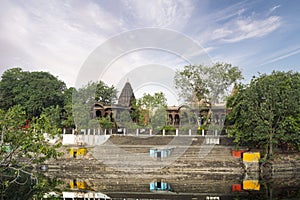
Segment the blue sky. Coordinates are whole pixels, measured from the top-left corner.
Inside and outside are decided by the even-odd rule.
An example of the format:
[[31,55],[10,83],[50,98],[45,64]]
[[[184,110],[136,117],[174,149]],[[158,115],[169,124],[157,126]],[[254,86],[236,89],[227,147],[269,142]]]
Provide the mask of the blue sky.
[[[284,0],[271,1],[259,0],[239,1],[235,0],[165,1],[132,0],[108,1],[63,1],[59,0],[45,1],[18,0],[8,1],[3,0],[0,4],[0,75],[8,68],[19,66],[26,70],[48,71],[66,82],[68,86],[73,86],[83,63],[92,51],[108,39],[123,32],[145,27],[164,28],[176,31],[189,37],[203,47],[214,62],[227,62],[240,67],[247,82],[256,72],[269,73],[273,70],[289,70],[300,71],[300,1]],[[142,65],[147,64],[146,59],[159,64],[161,58],[157,52],[150,54],[137,53],[123,60],[122,65],[133,63],[139,64],[138,60],[143,60]]]

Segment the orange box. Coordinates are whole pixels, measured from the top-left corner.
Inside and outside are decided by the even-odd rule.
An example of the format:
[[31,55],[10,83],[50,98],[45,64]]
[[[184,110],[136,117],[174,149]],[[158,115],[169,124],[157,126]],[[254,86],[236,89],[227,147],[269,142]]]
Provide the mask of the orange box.
[[246,190],[260,190],[260,184],[258,180],[244,180],[243,183],[243,189]]

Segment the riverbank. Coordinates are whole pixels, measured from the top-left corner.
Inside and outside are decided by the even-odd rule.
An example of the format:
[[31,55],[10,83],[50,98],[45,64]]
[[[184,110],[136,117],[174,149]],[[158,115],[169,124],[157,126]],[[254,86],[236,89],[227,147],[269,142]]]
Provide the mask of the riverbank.
[[[70,169],[79,168],[83,169],[88,168],[97,168],[108,171],[117,170],[130,173],[133,172],[149,172],[154,173],[164,171],[175,174],[178,173],[225,173],[240,174],[246,170],[241,158],[236,158],[232,156],[231,151],[233,148],[233,143],[231,138],[223,137],[218,137],[218,144],[205,144],[205,137],[181,137],[167,136],[161,137],[157,136],[151,137],[141,137],[112,135],[104,144],[97,146],[64,146],[61,150],[65,155],[57,160],[52,160],[47,163],[50,167],[55,167],[61,169]],[[300,171],[300,153],[286,153],[284,154],[277,154],[274,159],[267,162],[260,162],[261,165],[259,171],[264,174],[271,174],[276,172],[295,171]],[[75,151],[71,152],[70,150],[80,148],[85,149],[83,154],[77,155]]]
[[[297,171],[300,163],[294,161],[299,159],[299,154],[285,155],[277,157],[271,165],[277,167],[271,174],[267,171],[260,171],[249,173],[245,171],[242,159],[233,157],[231,153],[233,146],[229,138],[221,138],[218,145],[206,145],[203,137],[189,138],[168,136],[162,137],[150,137],[110,136],[112,137],[100,146],[77,147],[73,146],[64,146],[61,150],[65,153],[62,158],[48,162],[45,175],[54,179],[62,180],[64,182],[62,190],[81,191],[101,191],[114,199],[123,198],[135,198],[176,199],[189,199],[196,198],[201,199],[209,197],[222,197],[222,199],[231,199],[236,196],[246,196],[253,195],[253,199],[265,199],[264,197],[268,196],[285,194],[286,191],[299,192],[300,182],[300,175]],[[160,150],[164,149],[168,150],[172,148],[171,157],[151,157],[150,150],[154,148]],[[166,183],[170,186],[171,190],[154,192],[150,190],[152,184],[157,182],[160,184]],[[81,148],[85,149],[84,153],[74,157],[74,148],[78,151]],[[294,163],[293,167],[285,168],[288,163]],[[73,155],[70,153],[73,148]],[[283,173],[281,169],[285,169]]]

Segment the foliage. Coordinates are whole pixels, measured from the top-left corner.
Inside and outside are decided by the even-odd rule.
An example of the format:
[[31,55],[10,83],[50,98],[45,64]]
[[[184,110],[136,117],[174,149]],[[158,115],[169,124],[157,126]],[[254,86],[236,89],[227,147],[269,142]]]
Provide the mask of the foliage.
[[90,121],[89,119],[88,126],[90,129],[100,129],[100,124],[98,120],[96,119],[91,119]]
[[163,130],[165,130],[165,134],[170,135],[171,134],[172,135],[176,133],[176,127],[170,125],[166,125],[164,126],[160,129],[161,131],[159,132],[163,133]]
[[195,127],[197,123],[197,112],[194,111],[188,107],[183,108],[182,106],[181,111],[180,124],[182,127],[180,128],[184,129],[183,128],[187,130],[190,129],[195,128]]
[[185,102],[190,103],[194,96],[196,97],[199,102],[202,99],[209,99],[213,103],[223,101],[226,94],[230,88],[230,86],[233,86],[238,80],[242,79],[241,71],[236,67],[234,67],[230,64],[224,63],[216,63],[212,66],[198,65],[193,65],[185,66],[183,70],[178,70],[175,75],[174,79],[175,83],[175,87],[179,90],[181,96]]
[[110,86],[110,87],[106,85],[103,81],[99,81],[97,82],[96,83],[95,99],[97,102],[101,102],[105,105],[114,104],[116,102],[117,96],[117,90],[114,86]]
[[166,123],[166,119],[167,115],[166,108],[164,107],[160,107],[156,109],[151,119],[151,124],[153,129],[158,130],[162,128]]
[[107,117],[103,117],[98,120],[101,128],[104,129],[110,129],[114,127],[114,123],[110,121],[112,120],[110,118],[108,115]]
[[[17,179],[9,185],[0,189],[0,199],[9,199],[14,200],[20,199],[21,196],[23,200],[24,199],[44,199],[45,194],[49,192],[54,192],[61,193],[61,191],[58,186],[62,184],[62,181],[57,180],[55,179],[51,179],[40,174],[35,175],[37,176],[32,176],[32,174],[28,173],[20,172],[18,179]],[[8,169],[0,175],[0,182],[7,182],[12,181],[13,178],[14,180],[14,175],[15,171],[14,170],[10,170]],[[53,197],[49,198],[46,199],[62,199],[60,198],[56,197]]]
[[[156,124],[153,126],[157,126],[160,124],[157,124],[157,120],[161,119],[163,109],[166,110],[167,104],[167,100],[163,92],[156,92],[158,93],[154,93],[154,95],[144,93],[143,97],[142,97],[133,102],[133,107],[136,113],[131,114],[135,117],[138,116],[140,126],[141,125],[146,126],[150,124],[148,123],[152,123],[153,118],[153,116]],[[154,116],[157,110],[157,116],[154,117]]]
[[1,133],[0,156],[0,168],[1,174],[8,171],[14,171],[7,176],[6,175],[6,180],[2,182],[2,188],[7,189],[11,184],[16,183],[20,180],[22,174],[28,174],[33,177],[36,177],[27,169],[34,164],[43,163],[45,160],[58,157],[60,154],[56,149],[62,145],[58,142],[51,145],[48,140],[56,138],[61,132],[61,130],[57,125],[55,121],[56,117],[55,111],[58,111],[54,108],[46,110],[38,117],[32,118],[29,128],[24,128],[24,123],[27,118],[25,112],[20,105],[12,106],[7,112],[0,110],[0,129]]
[[117,91],[115,87],[113,86],[110,87],[107,85],[102,81],[97,81],[99,82],[90,82],[86,85],[78,89],[73,91],[73,103],[87,104],[90,105],[94,104],[96,102],[101,102],[106,105],[114,104],[117,98]]
[[229,125],[229,131],[230,135],[235,136],[235,143],[245,143],[250,146],[264,147],[266,151],[266,156],[272,156],[274,147],[282,147],[287,146],[295,149],[299,149],[300,143],[300,133],[299,129],[300,123],[300,74],[291,72],[273,72],[269,75],[263,74],[258,77],[254,77],[251,81],[250,85],[237,85],[235,89],[235,94],[227,100],[227,107],[232,109],[227,118],[227,125]]
[[[104,82],[100,81],[97,82],[91,82],[81,88],[77,90],[73,90],[72,113],[72,115],[68,114],[69,118],[68,119],[68,124],[73,121],[72,120],[76,121],[74,123],[76,127],[84,128],[88,128],[89,121],[91,118],[90,113],[91,109],[96,102],[101,102],[104,104],[114,104],[117,98],[117,90],[112,85],[111,87],[107,86]],[[70,107],[69,103],[66,107],[67,108],[65,109],[70,111]]]
[[120,112],[120,114],[119,118],[117,122],[118,127],[123,127],[130,128],[134,126],[130,113],[128,110],[124,110]]
[[66,88],[65,83],[59,80],[55,77],[49,73],[45,72],[32,72],[24,71],[20,68],[15,68],[7,70],[3,73],[1,78],[0,85],[0,108],[6,111],[13,106],[18,104],[22,106],[26,112],[27,118],[30,118],[38,116],[41,114],[43,109],[49,107],[53,106],[57,106],[63,107],[64,101],[64,92]]

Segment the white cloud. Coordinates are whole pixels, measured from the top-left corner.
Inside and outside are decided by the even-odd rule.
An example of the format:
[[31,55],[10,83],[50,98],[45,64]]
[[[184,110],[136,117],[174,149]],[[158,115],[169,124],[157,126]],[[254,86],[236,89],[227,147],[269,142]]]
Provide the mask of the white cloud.
[[141,28],[148,27],[152,27],[169,28],[179,30],[183,28],[186,24],[190,18],[194,9],[193,2],[189,1],[171,1],[167,0],[153,1],[127,0],[124,0],[123,3],[126,7],[126,19],[129,24],[134,24],[135,27]]
[[1,9],[0,28],[1,26],[0,39],[3,46],[1,48],[6,49],[5,57],[7,57],[5,61],[2,59],[0,65],[13,67],[18,66],[25,68],[48,71],[53,74],[62,77],[68,85],[74,85],[75,80],[78,71],[90,52],[103,42],[109,35],[118,33],[123,27],[120,20],[93,2],[86,2],[81,4],[77,4],[73,2],[67,3],[61,3],[54,1],[47,1],[42,4],[35,1],[27,1],[26,4],[18,4],[14,2],[6,2],[5,9]]
[[277,9],[281,7],[281,5],[277,5],[273,7],[269,10],[269,13],[271,13],[275,11]]
[[259,64],[262,66],[268,64],[273,63],[280,60],[284,59],[297,54],[300,54],[300,48],[299,46],[297,47],[287,48],[280,51],[274,52],[276,53],[272,54],[263,60],[262,64]]
[[247,11],[246,6],[247,8],[247,3],[244,1],[243,1],[235,4],[233,4],[229,6],[216,11],[214,11],[205,16],[203,16],[204,18],[204,22],[211,23],[219,22],[229,20],[235,17],[240,16]]
[[234,42],[238,42],[247,39],[261,37],[266,35],[272,32],[281,26],[281,18],[278,16],[271,16],[265,19],[254,19],[251,17],[245,18],[241,18],[236,20],[232,20],[224,25],[224,26],[225,27],[216,29],[213,33],[213,39],[219,39],[223,41],[231,43]]

